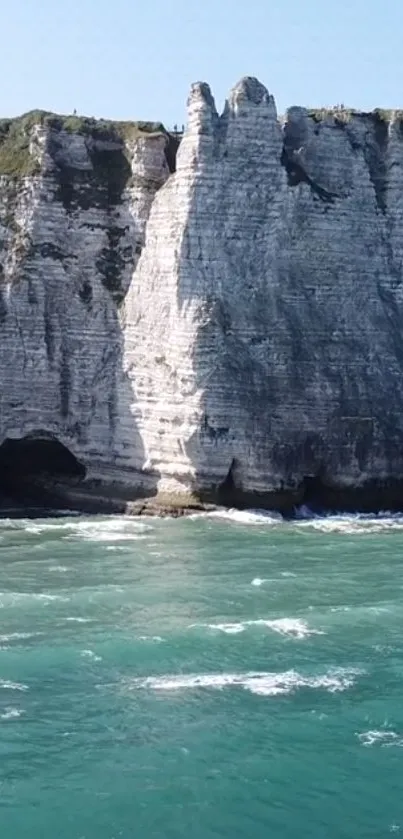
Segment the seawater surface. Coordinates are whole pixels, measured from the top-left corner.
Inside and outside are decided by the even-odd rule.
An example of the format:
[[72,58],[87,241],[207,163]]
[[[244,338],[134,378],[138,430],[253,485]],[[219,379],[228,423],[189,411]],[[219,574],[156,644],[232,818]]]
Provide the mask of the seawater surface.
[[179,521],[112,517],[68,517],[0,520],[0,828],[3,839],[183,839],[266,839],[271,836],[287,839],[379,839],[403,831],[403,516],[355,516],[304,517],[288,523],[267,514],[231,511],[222,515],[197,516]]

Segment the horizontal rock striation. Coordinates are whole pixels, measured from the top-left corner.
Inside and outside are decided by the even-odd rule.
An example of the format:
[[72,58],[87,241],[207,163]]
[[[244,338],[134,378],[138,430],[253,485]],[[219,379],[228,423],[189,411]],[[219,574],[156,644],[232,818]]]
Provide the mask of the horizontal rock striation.
[[[142,447],[133,417],[126,418],[127,440],[119,436],[118,425],[126,420],[118,414],[118,392],[121,387],[123,336],[118,310],[130,283],[144,243],[145,226],[154,196],[169,175],[169,154],[172,141],[162,127],[145,124],[114,124],[34,113],[18,120],[0,122],[0,439],[54,436],[85,464],[88,477],[95,471],[113,469],[126,458],[125,448]],[[119,410],[123,410],[124,400],[120,394]]]
[[[174,162],[175,144],[161,128],[149,131],[89,122],[76,126],[54,118],[32,118],[17,142],[10,127],[0,135],[0,439],[53,435],[83,463],[88,486],[113,487],[123,496],[155,493],[162,503],[185,505],[198,498],[232,504],[259,504],[287,509],[302,501],[352,507],[402,506],[403,498],[403,116],[396,112],[309,111],[295,106],[280,121],[272,95],[254,78],[245,78],[232,90],[222,114],[218,114],[208,85],[194,84],[189,97],[189,122]],[[18,149],[18,165],[9,163],[12,149]]]

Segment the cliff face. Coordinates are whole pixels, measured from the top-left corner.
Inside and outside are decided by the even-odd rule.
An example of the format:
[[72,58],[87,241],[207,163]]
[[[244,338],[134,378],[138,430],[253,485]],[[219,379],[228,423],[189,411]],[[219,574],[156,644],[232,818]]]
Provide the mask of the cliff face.
[[133,138],[67,131],[62,125],[34,125],[29,128],[30,154],[36,166],[23,177],[2,176],[0,188],[1,295],[0,320],[1,439],[46,431],[54,435],[83,462],[88,476],[185,499],[191,493],[234,501],[284,504],[309,497],[310,487],[355,488],[403,479],[403,120],[398,113],[311,112],[292,107],[283,123],[278,120],[274,100],[257,80],[247,78],[233,89],[222,115],[218,116],[208,85],[194,85],[189,100],[189,124],[177,156],[176,172],[169,177],[166,135],[134,133]]
[[0,439],[52,435],[71,450],[91,475],[101,462],[106,471],[124,457],[124,447],[141,445],[133,418],[126,419],[128,440],[122,439],[118,428],[126,416],[117,416],[125,401],[118,394],[121,384],[123,341],[119,310],[143,246],[145,226],[154,195],[168,177],[169,139],[157,126],[113,125],[34,114],[0,127]]
[[[272,96],[255,80],[244,80],[233,90],[222,116],[218,116],[208,87],[196,84],[189,99],[189,128],[178,153],[177,172],[155,199],[147,228],[147,243],[125,302],[132,326],[126,332],[133,382],[141,403],[141,433],[156,468],[166,477],[169,470],[206,488],[225,482],[226,489],[263,493],[301,488],[313,477],[327,485],[357,486],[403,475],[402,376],[403,348],[403,249],[403,127],[399,115],[310,114],[302,108],[292,108],[280,126]],[[155,411],[150,396],[157,382],[161,399]]]

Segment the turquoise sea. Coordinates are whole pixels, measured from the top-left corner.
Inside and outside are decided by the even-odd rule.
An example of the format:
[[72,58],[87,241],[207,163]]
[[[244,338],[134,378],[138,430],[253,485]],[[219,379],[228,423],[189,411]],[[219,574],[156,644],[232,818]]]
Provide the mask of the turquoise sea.
[[328,516],[285,522],[278,517],[251,511],[174,520],[78,517],[0,520],[0,839],[176,839],[379,839],[403,832],[403,516]]

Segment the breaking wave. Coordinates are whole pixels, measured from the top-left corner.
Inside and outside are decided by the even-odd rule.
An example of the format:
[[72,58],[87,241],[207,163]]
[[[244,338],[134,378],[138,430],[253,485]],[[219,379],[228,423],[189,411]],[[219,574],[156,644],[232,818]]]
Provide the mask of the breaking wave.
[[165,639],[158,635],[149,636],[145,635],[139,635],[141,636],[137,636],[137,640],[141,641],[158,643],[162,643],[166,640]]
[[292,669],[283,673],[261,672],[201,674],[156,676],[131,680],[128,685],[131,689],[146,689],[158,691],[175,691],[180,690],[203,689],[221,690],[230,687],[238,687],[260,696],[273,696],[289,694],[299,689],[306,688],[324,690],[330,693],[343,691],[353,686],[361,671],[353,670],[337,669],[326,673],[320,676],[305,676]]
[[92,650],[88,649],[85,649],[81,651],[81,657],[83,658],[87,658],[97,662],[102,661],[102,657],[95,654]]
[[22,716],[25,712],[24,710],[10,707],[4,709],[3,713],[0,714],[0,720],[9,720],[16,719]]
[[[53,533],[67,540],[73,540],[77,539],[101,542],[134,541],[145,538],[145,532],[152,530],[151,525],[137,519],[126,516],[108,517],[95,517],[90,520],[81,518],[77,516],[74,520],[64,519],[33,521],[29,519],[18,521],[14,526],[28,534],[39,536]],[[3,520],[0,525],[4,526],[4,522],[9,520]],[[5,527],[13,527],[11,523]]]
[[228,634],[238,634],[244,632],[250,627],[264,627],[281,635],[301,639],[309,637],[313,635],[321,635],[326,634],[321,630],[312,628],[308,626],[306,622],[301,619],[283,618],[268,620],[264,619],[248,620],[240,622],[228,623],[193,624],[188,628],[203,627]]
[[78,617],[70,616],[72,617],[66,617],[64,620],[67,622],[83,624],[94,622],[92,618]]
[[403,747],[403,737],[392,731],[384,730],[369,730],[369,731],[358,733],[357,736],[361,744],[364,746],[380,745],[382,747]]
[[9,643],[15,641],[23,640],[27,640],[38,636],[44,634],[40,632],[25,633],[27,632],[13,632],[8,634],[0,634],[0,643]]
[[316,515],[307,508],[304,508],[301,515],[301,511],[297,511],[294,523],[298,528],[310,528],[325,533],[337,533],[349,535],[361,535],[392,531],[403,531],[403,515],[400,513],[393,513],[385,511],[377,514],[366,514],[362,513],[352,514],[332,514]]
[[70,598],[66,596],[46,593],[28,592],[12,592],[2,591],[0,594],[0,606],[14,605],[18,605],[22,602],[28,600],[41,601],[45,604],[55,601],[64,602],[69,602]]
[[13,681],[0,679],[0,689],[3,689],[19,691],[26,691],[29,689],[28,686],[22,683],[14,682]]
[[195,519],[200,518],[219,519],[245,525],[277,525],[284,522],[283,516],[279,512],[273,511],[267,511],[259,509],[240,510],[235,508],[223,508],[203,513],[198,513],[187,517]]
[[[304,505],[295,509],[293,517],[286,519],[278,512],[255,509],[241,510],[231,508],[199,513],[189,516],[190,519],[220,519],[230,523],[257,526],[282,526],[313,529],[325,533],[337,533],[350,535],[403,530],[403,514],[384,511],[377,514],[352,513],[316,513]],[[260,585],[256,581],[255,585]]]

